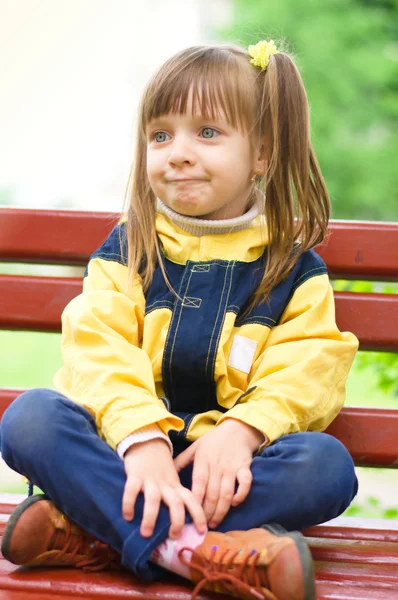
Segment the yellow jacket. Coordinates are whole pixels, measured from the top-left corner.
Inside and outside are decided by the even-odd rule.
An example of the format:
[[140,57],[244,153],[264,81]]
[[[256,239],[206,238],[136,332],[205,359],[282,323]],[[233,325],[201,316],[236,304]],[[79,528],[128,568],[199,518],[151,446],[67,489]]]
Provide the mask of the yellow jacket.
[[336,416],[344,403],[346,379],[358,346],[354,334],[340,332],[336,326],[333,293],[324,263],[313,250],[302,255],[290,276],[273,290],[270,301],[259,305],[243,319],[242,311],[255,289],[263,273],[265,248],[263,216],[257,217],[249,228],[231,233],[196,236],[180,228],[164,214],[157,213],[156,228],[162,245],[167,273],[174,288],[183,300],[182,304],[166,287],[159,267],[145,298],[139,276],[129,283],[125,245],[122,240],[125,224],[118,225],[91,258],[86,271],[83,292],[69,303],[62,315],[62,347],[64,364],[54,378],[55,388],[72,400],[82,405],[95,417],[99,434],[113,448],[126,437],[140,428],[156,423],[172,440],[182,435],[192,442],[227,417],[233,417],[254,426],[266,435],[270,443],[285,434],[308,430],[323,431]]

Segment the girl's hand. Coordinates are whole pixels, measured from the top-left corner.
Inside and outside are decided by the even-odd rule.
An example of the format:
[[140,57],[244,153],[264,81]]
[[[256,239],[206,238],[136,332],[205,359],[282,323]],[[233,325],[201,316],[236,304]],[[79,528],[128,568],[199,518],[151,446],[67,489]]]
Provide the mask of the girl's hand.
[[174,539],[178,538],[185,523],[185,509],[187,508],[200,534],[207,531],[206,520],[203,509],[200,503],[190,490],[182,486],[169,449],[167,443],[159,438],[134,445],[128,449],[124,457],[124,464],[127,477],[122,502],[122,510],[125,520],[132,520],[134,516],[134,509],[137,497],[141,491],[144,495],[144,506],[140,532],[143,537],[150,537],[153,533],[159,511],[161,500],[169,507],[171,523],[168,536]]
[[[213,528],[219,525],[227,513],[231,506],[236,506],[245,500],[250,490],[252,481],[251,465],[253,454],[264,440],[263,434],[255,428],[240,421],[231,418],[224,421],[210,432],[198,439],[175,459],[174,463],[178,472],[193,461],[192,486],[193,494],[203,507],[209,527]],[[239,485],[235,494],[236,480]]]

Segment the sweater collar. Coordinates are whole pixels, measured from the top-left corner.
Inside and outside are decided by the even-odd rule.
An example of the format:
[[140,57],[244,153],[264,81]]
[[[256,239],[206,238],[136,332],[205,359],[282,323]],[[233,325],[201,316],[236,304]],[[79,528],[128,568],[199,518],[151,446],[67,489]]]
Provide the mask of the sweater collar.
[[258,191],[256,195],[256,199],[253,205],[243,215],[233,218],[221,220],[208,220],[197,217],[186,216],[178,213],[164,204],[160,199],[157,199],[157,211],[165,215],[176,225],[181,229],[191,234],[199,237],[207,235],[231,233],[241,231],[250,227],[257,216],[264,213],[264,207],[265,197],[263,193]]

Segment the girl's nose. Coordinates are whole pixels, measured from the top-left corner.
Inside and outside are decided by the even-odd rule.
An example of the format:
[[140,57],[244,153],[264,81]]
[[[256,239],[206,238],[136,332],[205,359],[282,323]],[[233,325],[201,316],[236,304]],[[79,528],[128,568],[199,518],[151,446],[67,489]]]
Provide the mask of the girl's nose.
[[184,163],[193,164],[195,163],[195,157],[194,152],[191,141],[189,140],[187,136],[180,135],[175,137],[171,146],[169,155],[168,160],[169,164],[178,166],[184,164]]

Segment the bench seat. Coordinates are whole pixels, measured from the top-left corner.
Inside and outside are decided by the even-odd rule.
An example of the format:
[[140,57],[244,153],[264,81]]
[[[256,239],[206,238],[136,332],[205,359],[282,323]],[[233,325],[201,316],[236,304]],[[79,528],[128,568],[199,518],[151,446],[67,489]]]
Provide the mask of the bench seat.
[[[324,525],[313,527],[305,531],[315,563],[317,590],[317,600],[361,600],[368,598],[379,600],[396,600],[398,596],[398,522],[372,519],[367,520],[347,517],[340,517]],[[16,567],[0,557],[0,600],[32,600],[59,597],[63,600],[71,598],[88,599],[100,598],[162,600],[190,600],[192,588],[181,579],[170,575],[161,583],[144,584],[130,573],[106,571],[98,573],[85,573],[77,569],[25,569]],[[0,496],[0,539],[3,533],[10,512],[21,498],[17,497],[15,505],[9,495]],[[227,596],[203,592],[199,595],[198,600],[226,600]]]
[[[398,600],[398,520],[381,520],[340,517],[330,522],[305,531],[315,563],[317,587],[317,600]],[[0,209],[0,262],[84,266],[92,252],[102,243],[120,216],[114,213],[96,213],[69,211],[10,209]],[[145,585],[128,572],[85,573],[74,569],[23,570],[9,563],[0,556],[0,600],[24,600],[118,598],[154,600],[190,600],[192,587],[182,580],[167,574],[162,582]],[[398,263],[396,258],[398,247],[398,223],[375,223],[355,221],[331,221],[329,241],[317,249],[327,264],[331,279],[398,281]],[[0,329],[42,331],[60,331],[60,318],[63,307],[82,289],[81,278],[0,274]],[[326,431],[344,443],[358,466],[398,468],[398,409],[377,409],[377,397],[374,408],[345,407]],[[359,337],[361,350],[398,352],[398,294],[335,292],[337,322],[340,329],[353,331]],[[0,538],[11,512],[24,496],[0,494]],[[12,401],[24,390],[0,388],[0,417]],[[224,600],[227,596],[202,592],[197,600]]]

